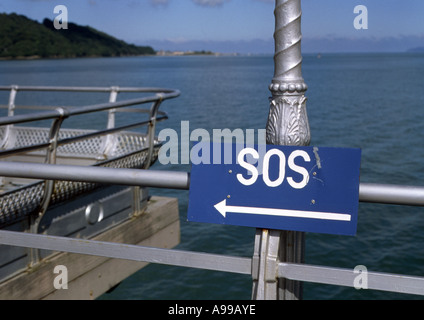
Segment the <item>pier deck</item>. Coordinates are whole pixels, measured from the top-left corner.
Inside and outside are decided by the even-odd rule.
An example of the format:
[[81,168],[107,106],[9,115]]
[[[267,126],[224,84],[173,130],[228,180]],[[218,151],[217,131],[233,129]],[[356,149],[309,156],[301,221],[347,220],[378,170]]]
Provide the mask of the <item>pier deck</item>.
[[[69,253],[56,253],[43,260],[33,268],[27,268],[6,281],[0,283],[0,299],[5,300],[13,299],[34,300],[46,299],[51,300],[61,299],[86,300],[95,299],[117,285],[126,278],[146,266],[149,263],[114,259]],[[145,212],[126,221],[110,229],[91,239],[100,241],[140,245],[161,248],[173,248],[180,242],[180,225],[177,198],[152,197],[148,203]],[[59,265],[67,266],[68,274],[68,290],[57,290],[54,286],[54,279],[59,275],[54,273],[54,268]]]

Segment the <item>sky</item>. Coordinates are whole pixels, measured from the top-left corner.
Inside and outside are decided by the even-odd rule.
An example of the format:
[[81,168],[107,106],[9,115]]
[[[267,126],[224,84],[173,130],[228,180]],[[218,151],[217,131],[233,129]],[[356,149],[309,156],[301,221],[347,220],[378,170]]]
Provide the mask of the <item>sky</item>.
[[[151,45],[157,50],[207,50],[223,52],[258,53],[274,53],[273,35],[275,26],[274,12],[275,0],[269,0],[0,0],[0,12],[21,14],[40,22],[45,18],[54,19],[58,14],[53,13],[56,5],[65,5],[68,10],[68,21],[83,25],[87,25],[112,35],[127,42],[139,45]],[[302,32],[303,36],[302,51],[307,52],[403,51],[415,47],[424,47],[424,0],[302,0]],[[353,10],[358,5],[364,5],[368,11],[368,29],[355,29],[354,20],[360,15]]]

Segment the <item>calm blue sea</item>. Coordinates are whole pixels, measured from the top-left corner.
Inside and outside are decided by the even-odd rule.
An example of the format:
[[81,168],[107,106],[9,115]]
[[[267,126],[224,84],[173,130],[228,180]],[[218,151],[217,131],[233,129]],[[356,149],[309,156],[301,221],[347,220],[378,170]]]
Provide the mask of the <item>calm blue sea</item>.
[[[424,185],[424,54],[346,54],[324,55],[319,59],[314,55],[304,55],[303,74],[309,88],[307,105],[312,135],[312,144],[320,146],[361,148],[363,155],[360,181],[393,184]],[[82,86],[139,86],[176,88],[182,91],[181,98],[163,103],[162,110],[168,112],[170,119],[158,129],[171,128],[179,132],[181,121],[190,121],[190,131],[197,128],[214,129],[265,129],[269,107],[268,100],[269,95],[268,86],[273,76],[273,56],[249,56],[227,57],[193,56],[189,57],[148,57],[15,61],[0,61],[0,84]],[[372,271],[417,275],[424,276],[424,208],[368,204],[360,204],[358,232],[356,237],[307,234],[306,259],[307,264],[334,266],[353,269],[358,265],[364,265]],[[251,299],[251,278],[245,276],[167,266],[150,265],[125,281],[111,293],[104,295],[100,299]],[[186,221],[188,192],[152,189],[151,194],[179,197],[181,221],[181,242],[178,249],[251,257],[253,250],[255,229],[192,223]],[[421,297],[355,289],[325,285],[305,284],[304,299],[412,299]],[[64,105],[64,98],[57,96],[47,98],[33,93],[29,99],[19,98],[18,103],[37,104],[43,103]],[[154,169],[178,170],[189,171],[189,166],[155,164]],[[85,104],[89,97],[81,95],[73,98],[73,104]],[[7,104],[7,95],[2,93],[0,104]],[[92,120],[86,120],[86,125],[92,125]]]

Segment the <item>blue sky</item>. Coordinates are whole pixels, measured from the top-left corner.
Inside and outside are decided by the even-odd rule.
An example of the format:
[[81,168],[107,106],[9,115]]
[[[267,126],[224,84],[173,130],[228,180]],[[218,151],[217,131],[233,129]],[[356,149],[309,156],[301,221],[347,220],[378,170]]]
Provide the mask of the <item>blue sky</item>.
[[[273,49],[272,37],[274,30],[274,0],[0,0],[0,12],[23,14],[40,22],[46,17],[52,19],[56,16],[52,11],[57,4],[65,5],[68,9],[69,21],[84,25],[88,25],[131,43],[151,45],[156,49],[200,49],[233,52],[238,51],[260,53],[272,53]],[[424,0],[302,0],[302,27],[304,51],[403,51],[410,47],[424,46]],[[365,5],[368,9],[368,30],[355,30],[353,23],[356,15],[353,11],[356,5]]]

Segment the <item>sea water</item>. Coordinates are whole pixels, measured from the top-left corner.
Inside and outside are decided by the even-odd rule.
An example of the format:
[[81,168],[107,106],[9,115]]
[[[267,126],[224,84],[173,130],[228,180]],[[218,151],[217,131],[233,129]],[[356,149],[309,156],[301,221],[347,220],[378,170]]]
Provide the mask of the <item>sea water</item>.
[[[342,54],[304,55],[303,76],[309,87],[307,106],[313,146],[362,148],[361,182],[424,186],[424,54],[400,54]],[[144,57],[17,61],[0,61],[0,85],[95,86],[161,87],[179,89],[182,93],[179,98],[165,102],[160,109],[168,113],[170,120],[160,123],[158,131],[169,128],[179,132],[182,121],[188,121],[191,129],[265,129],[269,108],[269,85],[273,75],[273,57],[269,56],[236,56]],[[358,234],[354,237],[314,234],[306,234],[306,263],[352,269],[361,264],[371,271],[424,276],[424,208],[361,203],[359,210]],[[250,276],[151,264],[121,283],[113,292],[104,295],[99,299],[250,299],[252,284]],[[251,228],[194,223],[187,222],[188,191],[150,189],[151,195],[178,197],[181,223],[181,242],[177,249],[249,257],[253,254],[255,229]],[[423,297],[334,286],[304,283],[304,299],[410,299]],[[42,105],[83,105],[98,97],[87,94],[59,94],[33,93],[28,96],[18,93],[17,104]],[[190,166],[185,164],[164,165],[156,163],[153,169],[190,171]],[[77,125],[102,126],[102,121],[85,116]],[[7,105],[8,93],[0,93],[0,104]]]

